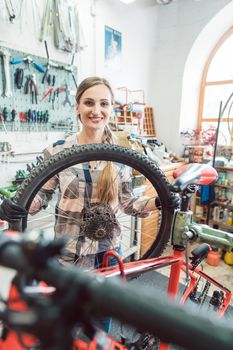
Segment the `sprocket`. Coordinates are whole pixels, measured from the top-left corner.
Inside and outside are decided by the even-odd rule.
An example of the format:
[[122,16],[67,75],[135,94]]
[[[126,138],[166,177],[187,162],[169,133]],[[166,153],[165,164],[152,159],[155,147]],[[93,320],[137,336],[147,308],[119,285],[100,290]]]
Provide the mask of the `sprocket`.
[[116,218],[115,214],[113,210],[109,204],[97,203],[92,203],[85,206],[82,211],[81,216],[80,233],[85,236],[94,241],[98,241],[100,240],[107,239],[112,240],[114,232],[114,227],[116,222]]

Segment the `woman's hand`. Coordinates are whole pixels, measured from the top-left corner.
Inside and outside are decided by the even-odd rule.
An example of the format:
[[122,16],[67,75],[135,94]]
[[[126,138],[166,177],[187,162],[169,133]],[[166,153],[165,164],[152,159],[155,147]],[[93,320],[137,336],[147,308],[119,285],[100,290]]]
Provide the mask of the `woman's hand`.
[[[169,199],[168,208],[173,211],[178,208],[180,207],[180,199],[179,195],[172,193]],[[161,203],[159,197],[156,197],[155,200],[155,205],[157,209],[161,210],[162,208]]]
[[37,195],[36,195],[32,202],[30,207],[29,210],[29,214],[33,215],[37,213],[41,210],[42,206],[42,202],[39,196]]
[[4,199],[0,206],[0,219],[3,220],[8,221],[6,222],[13,223],[19,221],[27,216],[27,212],[26,209],[19,205],[8,199]]

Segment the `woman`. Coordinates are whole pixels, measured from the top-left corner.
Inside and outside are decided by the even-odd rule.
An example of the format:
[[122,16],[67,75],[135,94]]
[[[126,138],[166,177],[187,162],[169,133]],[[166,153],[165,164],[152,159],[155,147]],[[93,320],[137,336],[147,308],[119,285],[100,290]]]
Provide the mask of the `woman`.
[[[101,266],[104,252],[110,249],[114,249],[121,254],[121,233],[120,226],[115,214],[120,210],[129,215],[145,216],[159,205],[159,200],[141,196],[140,198],[132,196],[131,189],[131,177],[126,166],[103,161],[92,162],[79,164],[63,171],[49,180],[40,190],[34,199],[28,213],[33,215],[48,205],[57,187],[60,191],[56,208],[55,237],[67,236],[68,240],[66,249],[60,259],[61,264],[74,264],[83,265],[87,268],[97,268]],[[108,125],[109,119],[113,110],[114,95],[107,80],[97,77],[90,77],[81,82],[77,90],[76,99],[76,111],[82,127],[80,132],[69,137],[65,140],[59,140],[44,150],[45,160],[66,148],[78,145],[97,143],[107,143],[112,144],[116,141]],[[22,208],[11,207],[11,202],[3,204],[1,209],[8,209],[1,214],[9,219],[11,218],[10,210],[14,213],[16,221],[27,214]],[[110,327],[110,319],[99,320],[99,326],[107,332]],[[171,208],[176,207],[178,203],[175,196],[171,202]]]
[[[59,198],[56,209],[55,237],[67,236],[68,240],[64,254],[60,260],[62,264],[78,264],[88,268],[101,266],[104,252],[110,249],[114,249],[121,254],[121,234],[120,225],[116,218],[117,211],[121,210],[130,215],[147,216],[149,211],[155,209],[155,202],[153,197],[152,201],[146,197],[136,198],[131,195],[131,178],[127,167],[103,161],[94,161],[92,162],[79,164],[63,171],[48,181],[39,192],[35,198],[29,211],[32,215],[38,212],[42,207],[46,207],[56,188],[59,187]],[[77,145],[105,143],[114,144],[116,141],[108,125],[113,109],[114,98],[112,89],[107,80],[97,77],[89,77],[80,83],[76,95],[76,111],[82,127],[80,132],[69,137],[65,140],[61,140],[48,147],[44,152],[45,160],[66,148]],[[106,220],[106,211],[111,219]],[[96,213],[98,206],[98,213],[102,211],[102,216]],[[89,219],[94,212],[94,220]],[[103,236],[100,240],[101,233]]]

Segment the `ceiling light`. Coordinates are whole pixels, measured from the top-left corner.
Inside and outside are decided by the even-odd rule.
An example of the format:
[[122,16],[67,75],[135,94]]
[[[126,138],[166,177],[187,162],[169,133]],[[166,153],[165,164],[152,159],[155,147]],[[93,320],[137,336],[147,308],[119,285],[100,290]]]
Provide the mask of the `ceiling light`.
[[119,0],[122,2],[126,4],[129,4],[134,2],[136,0]]
[[174,0],[156,0],[157,4],[160,5],[165,5],[169,4]]

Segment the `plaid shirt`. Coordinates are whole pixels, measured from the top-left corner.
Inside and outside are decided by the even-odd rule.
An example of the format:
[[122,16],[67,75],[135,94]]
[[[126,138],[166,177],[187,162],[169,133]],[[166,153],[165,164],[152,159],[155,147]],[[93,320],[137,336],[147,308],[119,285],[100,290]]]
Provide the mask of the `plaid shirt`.
[[[65,256],[62,257],[63,262],[69,263],[74,262],[75,256],[84,256],[91,255],[111,249],[115,249],[120,246],[121,234],[120,224],[117,219],[114,223],[113,236],[111,240],[105,239],[98,241],[93,241],[86,237],[80,240],[80,214],[85,204],[98,202],[97,197],[96,183],[99,175],[106,165],[106,161],[98,161],[94,170],[90,170],[89,163],[82,163],[66,169],[50,179],[42,188],[38,193],[41,203],[46,204],[52,197],[57,187],[59,189],[58,200],[56,210],[55,237],[58,238],[64,235],[68,237],[68,242],[66,247]],[[144,217],[149,214],[143,210],[149,198],[143,196],[139,198],[132,195],[131,180],[132,176],[129,172],[130,168],[120,164],[114,164],[117,168],[118,193],[118,197],[111,206],[116,216],[119,211],[123,212],[129,215],[138,215]],[[47,159],[57,153],[67,148],[77,145],[77,134],[69,136],[66,140],[58,141],[44,150],[44,157]]]

